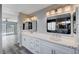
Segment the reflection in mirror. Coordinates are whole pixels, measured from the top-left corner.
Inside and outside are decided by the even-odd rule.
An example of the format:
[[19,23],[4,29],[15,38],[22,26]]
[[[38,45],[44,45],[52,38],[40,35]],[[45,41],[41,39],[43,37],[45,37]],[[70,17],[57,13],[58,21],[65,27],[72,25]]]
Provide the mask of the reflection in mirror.
[[25,30],[25,24],[23,22],[23,30]]
[[48,19],[47,22],[47,32],[62,33],[65,34],[70,34],[71,32],[71,25],[70,14],[68,14],[64,15],[63,16],[61,15],[55,17],[57,18],[53,19]]
[[70,18],[71,17],[66,17],[68,18],[61,18],[57,19],[57,26],[56,24],[57,28],[57,32],[59,33],[70,34],[71,30],[70,32],[71,29]]
[[56,21],[55,20],[51,20],[53,21],[51,22],[52,21],[48,22],[48,30],[50,30],[55,31],[56,29]]
[[28,29],[32,29],[32,22],[28,22]]
[[31,22],[27,22],[23,23],[23,30],[30,30],[35,32],[36,30],[37,32],[37,21],[33,21]]
[[23,23],[23,30],[27,30],[32,29],[32,22],[25,22],[27,23]]

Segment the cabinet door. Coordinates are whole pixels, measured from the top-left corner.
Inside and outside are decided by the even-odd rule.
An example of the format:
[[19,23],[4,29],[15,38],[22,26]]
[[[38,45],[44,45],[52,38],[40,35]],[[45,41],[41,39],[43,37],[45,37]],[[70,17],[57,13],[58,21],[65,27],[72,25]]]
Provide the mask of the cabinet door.
[[66,54],[66,52],[58,50],[54,50],[54,54]]
[[[56,54],[74,54],[75,53],[75,49],[56,44],[55,43],[51,43],[46,41],[41,40],[40,42],[41,42],[41,44],[43,44],[45,46],[49,47],[47,48],[47,51],[48,49],[52,51],[51,53],[56,53]],[[49,48],[50,48],[50,49]]]
[[59,45],[55,47],[55,53],[60,54],[74,54],[75,53],[75,49],[67,47],[66,47]]
[[36,38],[29,36],[23,36],[22,39],[22,45],[26,48],[30,50],[30,51],[34,53],[45,54],[53,54],[51,53],[55,54],[53,53],[58,54],[70,54],[74,53],[74,49],[60,45],[51,43],[38,38]]
[[33,42],[34,40],[33,45],[34,51],[35,53],[39,53],[39,48],[40,50],[39,45],[40,45],[39,40],[38,38],[34,38],[32,37]]
[[41,45],[40,48],[40,54],[51,54],[52,53],[52,49],[51,48],[44,45]]
[[79,54],[79,49],[76,49],[75,53],[78,54]]
[[26,46],[27,48],[27,45],[30,50],[34,50],[34,45],[35,45],[34,41],[36,41],[31,38],[33,37],[27,36],[26,39],[26,43],[27,41]]
[[26,47],[25,46],[26,44],[26,40],[25,36],[22,36],[22,46]]

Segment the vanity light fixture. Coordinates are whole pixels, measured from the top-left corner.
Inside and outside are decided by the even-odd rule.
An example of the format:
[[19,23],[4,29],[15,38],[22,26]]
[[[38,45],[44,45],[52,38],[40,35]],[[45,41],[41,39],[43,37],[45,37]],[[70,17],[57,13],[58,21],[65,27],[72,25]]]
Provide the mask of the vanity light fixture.
[[38,20],[37,19],[37,17],[35,16],[31,16],[33,17],[24,18],[24,21],[22,22],[30,22]]
[[52,16],[56,14],[60,14],[68,12],[70,13],[74,10],[72,6],[69,5],[61,8],[59,8],[55,10],[53,10],[46,12],[46,15],[47,17]]

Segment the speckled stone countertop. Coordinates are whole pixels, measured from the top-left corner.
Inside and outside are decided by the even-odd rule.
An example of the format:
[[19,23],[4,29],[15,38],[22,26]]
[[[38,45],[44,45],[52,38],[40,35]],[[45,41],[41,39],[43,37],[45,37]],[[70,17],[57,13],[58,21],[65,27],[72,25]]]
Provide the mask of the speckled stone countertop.
[[75,36],[69,36],[61,35],[57,34],[59,35],[55,34],[51,34],[53,35],[44,33],[34,32],[33,33],[26,31],[22,31],[22,35],[27,35],[32,37],[39,38],[43,40],[48,41],[52,43],[58,44],[69,47],[73,48],[77,48],[78,46],[78,44],[76,40]]

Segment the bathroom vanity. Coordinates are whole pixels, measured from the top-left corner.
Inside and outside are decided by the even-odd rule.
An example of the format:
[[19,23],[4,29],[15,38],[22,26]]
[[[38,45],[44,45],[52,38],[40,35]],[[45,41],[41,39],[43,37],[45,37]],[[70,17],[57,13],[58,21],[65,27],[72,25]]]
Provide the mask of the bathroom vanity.
[[35,32],[33,33],[25,31],[24,31],[22,33],[22,46],[23,46],[33,53],[38,54],[72,54],[79,53],[78,48],[77,50],[78,46],[79,45],[77,45],[75,37],[69,36],[62,36],[58,35],[54,34],[56,35],[52,34],[53,35],[49,34],[51,35],[47,34]]
[[72,11],[65,13],[64,12],[59,14],[57,14],[53,16],[48,17],[44,17],[40,18],[42,14],[40,12],[40,16],[38,13],[37,15],[39,19],[35,21],[31,21],[32,23],[27,22],[20,24],[22,25],[20,34],[19,34],[21,38],[20,39],[20,45],[21,45],[33,53],[38,54],[75,54],[79,53],[79,45],[78,47],[79,43],[77,42],[78,40],[77,36],[78,37],[76,34],[77,34],[77,30],[75,29],[77,29],[76,25],[77,27],[76,21],[77,23],[76,19],[77,21],[76,17],[76,13],[75,11],[71,12]]
[[37,31],[33,32],[35,31],[23,30],[22,33],[22,38],[21,42],[22,46],[23,46],[27,49],[33,53],[40,54],[74,54],[79,53],[78,44],[76,37],[76,26],[75,28],[76,23],[75,14],[71,15],[70,13],[65,13],[67,14],[57,15],[52,17],[48,17],[47,20],[47,32],[43,33]]

